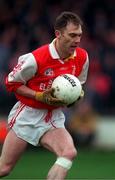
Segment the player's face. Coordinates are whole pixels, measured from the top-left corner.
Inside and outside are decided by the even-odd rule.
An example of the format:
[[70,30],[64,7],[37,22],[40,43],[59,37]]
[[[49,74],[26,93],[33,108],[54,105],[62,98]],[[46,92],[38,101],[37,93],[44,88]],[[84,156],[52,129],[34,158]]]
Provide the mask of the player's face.
[[78,26],[72,23],[68,23],[65,29],[62,29],[64,30],[59,32],[60,34],[59,39],[60,45],[62,48],[63,52],[64,52],[69,55],[73,54],[76,48],[79,44],[81,39],[82,31],[81,25]]

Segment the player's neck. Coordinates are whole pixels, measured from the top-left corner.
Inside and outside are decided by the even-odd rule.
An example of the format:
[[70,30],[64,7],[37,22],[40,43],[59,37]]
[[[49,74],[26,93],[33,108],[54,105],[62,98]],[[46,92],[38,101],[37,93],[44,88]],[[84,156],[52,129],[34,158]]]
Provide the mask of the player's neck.
[[64,50],[63,45],[62,47],[58,40],[55,40],[55,46],[56,50],[59,55],[60,58],[64,60],[65,59],[67,59],[70,55],[71,54],[67,54]]

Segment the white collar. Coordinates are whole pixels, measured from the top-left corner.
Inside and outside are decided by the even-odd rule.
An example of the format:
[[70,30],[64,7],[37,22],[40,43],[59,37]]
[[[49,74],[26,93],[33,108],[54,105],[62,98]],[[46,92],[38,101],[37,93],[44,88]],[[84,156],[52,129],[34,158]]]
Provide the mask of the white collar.
[[56,50],[54,43],[56,39],[54,39],[49,45],[49,50],[52,58],[55,59],[60,59],[58,52]]

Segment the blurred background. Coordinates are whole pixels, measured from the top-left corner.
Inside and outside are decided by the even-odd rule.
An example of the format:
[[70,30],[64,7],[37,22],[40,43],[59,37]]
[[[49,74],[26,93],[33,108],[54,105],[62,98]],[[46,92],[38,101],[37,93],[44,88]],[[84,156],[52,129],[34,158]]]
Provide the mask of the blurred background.
[[[115,76],[115,0],[75,0],[44,0],[40,1],[36,0],[0,0],[0,141],[1,147],[7,133],[7,116],[11,108],[15,104],[16,100],[13,94],[9,94],[6,90],[4,83],[5,78],[15,65],[16,65],[18,57],[23,54],[30,52],[39,46],[52,41],[54,37],[54,33],[53,24],[57,15],[63,11],[71,11],[76,13],[81,17],[84,22],[83,35],[80,46],[88,51],[89,54],[90,64],[87,82],[84,87],[85,91],[85,98],[74,106],[64,110],[67,120],[65,125],[73,137],[75,145],[78,150],[78,156],[74,163],[73,167],[68,175],[68,179],[115,179],[115,82],[114,84]],[[48,170],[55,160],[55,156],[39,147],[39,149],[30,146],[24,156],[18,164],[11,175],[6,178],[11,179],[15,178],[25,179],[44,179]],[[30,161],[33,169],[28,166],[28,161]],[[42,167],[41,162],[45,162]]]

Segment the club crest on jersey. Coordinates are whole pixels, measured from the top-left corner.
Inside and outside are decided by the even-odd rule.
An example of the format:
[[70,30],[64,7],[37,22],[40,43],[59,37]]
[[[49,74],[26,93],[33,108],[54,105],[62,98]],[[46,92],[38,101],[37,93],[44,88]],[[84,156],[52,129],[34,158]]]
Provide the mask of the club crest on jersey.
[[54,74],[54,72],[52,68],[49,68],[45,70],[44,75],[49,76],[53,76]]

